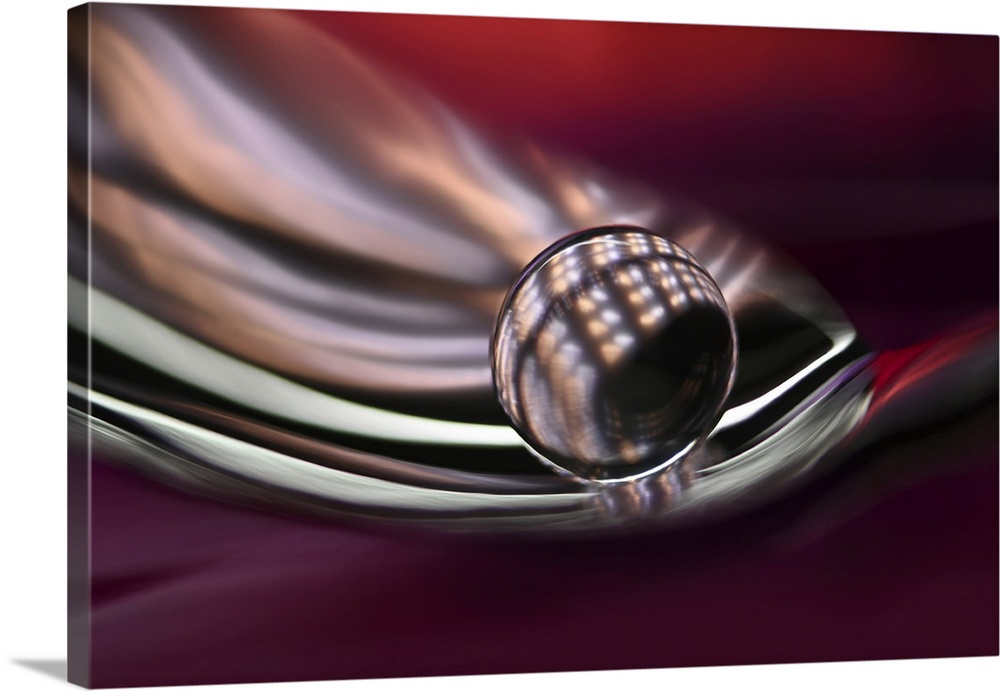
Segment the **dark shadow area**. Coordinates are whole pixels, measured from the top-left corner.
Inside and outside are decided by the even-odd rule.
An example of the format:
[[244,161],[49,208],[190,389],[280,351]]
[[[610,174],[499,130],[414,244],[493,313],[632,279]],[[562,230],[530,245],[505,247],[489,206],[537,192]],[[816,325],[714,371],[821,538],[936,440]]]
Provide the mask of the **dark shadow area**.
[[66,659],[14,659],[12,662],[40,673],[57,679],[63,681],[67,681],[67,672],[68,664]]

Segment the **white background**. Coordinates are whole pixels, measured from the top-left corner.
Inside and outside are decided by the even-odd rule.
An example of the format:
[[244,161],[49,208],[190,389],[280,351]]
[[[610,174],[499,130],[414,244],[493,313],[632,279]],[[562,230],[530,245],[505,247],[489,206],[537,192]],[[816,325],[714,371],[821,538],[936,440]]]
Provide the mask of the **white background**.
[[[39,665],[50,670],[66,659],[65,534],[65,331],[66,11],[73,3],[44,0],[15,0],[4,5],[0,98],[3,127],[0,252],[3,310],[0,314],[0,360],[7,369],[0,392],[0,455],[3,507],[0,598],[0,688],[14,691],[61,688],[67,683],[37,669]],[[686,3],[659,3],[648,0],[563,1],[545,0],[481,0],[473,5],[452,0],[313,0],[256,2],[216,0],[206,4],[508,16],[634,20],[684,23],[873,29],[997,35],[999,11],[995,0],[920,3],[878,1],[798,2],[692,0]],[[330,689],[367,691],[445,689],[544,689],[564,685],[587,688],[627,685],[631,689],[691,688],[858,689],[994,689],[1000,679],[1000,658],[935,660],[533,675],[417,680],[386,680],[196,687],[207,689],[289,690]]]

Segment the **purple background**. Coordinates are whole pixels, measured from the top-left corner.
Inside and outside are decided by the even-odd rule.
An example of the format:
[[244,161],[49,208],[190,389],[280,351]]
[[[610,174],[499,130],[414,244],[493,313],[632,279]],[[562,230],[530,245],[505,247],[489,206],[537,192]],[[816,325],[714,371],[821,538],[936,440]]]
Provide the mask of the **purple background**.
[[[975,417],[914,440],[902,439],[848,462],[834,486],[815,487],[754,515],[689,533],[546,545],[389,534],[357,526],[328,526],[244,510],[185,496],[96,461],[93,467],[93,678],[94,686],[237,682],[998,654],[997,416],[995,404]],[[524,134],[705,203],[779,244],[808,267],[847,310],[865,339],[880,348],[905,346],[997,312],[997,38],[977,37],[303,13],[437,92],[478,120]]]

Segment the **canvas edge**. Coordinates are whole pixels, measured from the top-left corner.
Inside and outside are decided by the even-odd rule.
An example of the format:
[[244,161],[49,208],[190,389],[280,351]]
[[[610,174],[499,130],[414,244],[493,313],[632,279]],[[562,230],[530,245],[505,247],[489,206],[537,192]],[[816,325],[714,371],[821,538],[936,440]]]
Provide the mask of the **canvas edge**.
[[[67,437],[67,666],[67,681],[89,689],[91,680],[90,639],[91,608],[90,567],[91,488],[90,483],[90,429],[86,428],[69,429]],[[67,50],[72,53],[72,44],[90,46],[90,3],[67,9]],[[67,124],[75,118],[85,118],[89,129],[89,95],[84,113],[74,106],[71,98],[68,103]],[[89,300],[84,300],[70,308],[89,310]],[[83,68],[89,73],[90,68],[88,49]],[[67,63],[67,87],[72,78]],[[89,313],[87,313],[85,323],[89,323]]]

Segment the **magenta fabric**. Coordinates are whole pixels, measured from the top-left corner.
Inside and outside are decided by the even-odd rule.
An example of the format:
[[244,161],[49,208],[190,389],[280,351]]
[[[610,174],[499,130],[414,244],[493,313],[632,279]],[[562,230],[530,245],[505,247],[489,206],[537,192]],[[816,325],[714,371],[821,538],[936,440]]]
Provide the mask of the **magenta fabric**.
[[[896,439],[845,464],[834,479],[741,519],[685,533],[543,544],[393,533],[355,525],[322,525],[186,496],[95,460],[92,471],[92,678],[95,686],[132,686],[978,655],[998,653],[997,415],[995,405],[964,422],[912,439]],[[801,31],[349,14],[302,13],[303,18],[337,34],[436,91],[479,121],[530,136],[714,208],[786,249],[820,279],[847,311],[865,339],[878,348],[904,347],[977,318],[997,319],[998,38],[878,33]]]

